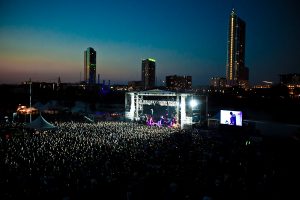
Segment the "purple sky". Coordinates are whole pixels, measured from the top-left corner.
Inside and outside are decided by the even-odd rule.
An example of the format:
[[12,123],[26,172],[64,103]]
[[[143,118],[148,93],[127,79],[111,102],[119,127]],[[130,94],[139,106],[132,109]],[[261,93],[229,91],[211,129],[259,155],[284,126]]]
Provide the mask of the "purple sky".
[[141,60],[148,57],[155,58],[157,62],[157,82],[161,83],[167,75],[193,75],[193,85],[207,85],[211,76],[225,76],[228,19],[233,5],[239,16],[247,23],[246,40],[246,64],[250,70],[250,80],[252,84],[267,80],[278,82],[280,73],[299,73],[300,65],[300,13],[300,7],[297,1],[288,0],[282,1],[276,0],[230,1],[216,0],[208,1],[196,0],[178,1],[164,0],[140,1],[136,0],[122,1],[111,0],[91,1],[33,1],[12,0],[0,2],[0,83],[18,83],[27,80],[52,82],[61,77],[62,82],[78,82],[83,71],[83,53],[86,48],[93,47],[97,52],[97,71],[100,75],[102,80],[111,80],[112,84],[116,83],[126,83],[131,80],[140,80],[141,66]]

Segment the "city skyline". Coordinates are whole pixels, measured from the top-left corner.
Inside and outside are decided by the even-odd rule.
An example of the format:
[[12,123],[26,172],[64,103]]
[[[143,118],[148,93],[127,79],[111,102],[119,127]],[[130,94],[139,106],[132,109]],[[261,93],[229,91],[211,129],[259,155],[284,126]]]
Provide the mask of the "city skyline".
[[279,74],[290,73],[299,73],[300,35],[299,15],[298,11],[299,3],[291,0],[283,1],[260,1],[256,0],[249,2],[244,0],[227,2],[217,1],[145,1],[141,2],[132,0],[127,2],[117,1],[38,1],[30,0],[25,2],[16,0],[0,3],[0,66],[1,72],[0,83],[19,83],[30,78],[34,81],[56,81],[59,76],[63,82],[79,82],[83,67],[82,52],[89,46],[93,47],[97,53],[97,74],[100,74],[101,79],[110,80],[114,83],[120,83],[127,84],[128,81],[140,79],[140,63],[143,58],[152,57],[156,59],[156,72],[158,85],[169,75],[193,75],[193,86],[202,85],[208,85],[211,77],[218,76],[225,77],[226,58],[227,52],[228,18],[233,7],[241,18],[247,22],[246,45],[246,65],[249,69],[250,84],[259,83],[264,80],[279,81]]

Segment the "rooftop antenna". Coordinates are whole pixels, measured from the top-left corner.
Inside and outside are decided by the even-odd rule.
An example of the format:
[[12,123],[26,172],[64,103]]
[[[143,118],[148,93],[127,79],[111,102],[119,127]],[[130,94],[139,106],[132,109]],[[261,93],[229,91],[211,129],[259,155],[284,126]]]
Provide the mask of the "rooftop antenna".
[[234,0],[232,0],[231,3],[232,13],[236,13],[235,12]]

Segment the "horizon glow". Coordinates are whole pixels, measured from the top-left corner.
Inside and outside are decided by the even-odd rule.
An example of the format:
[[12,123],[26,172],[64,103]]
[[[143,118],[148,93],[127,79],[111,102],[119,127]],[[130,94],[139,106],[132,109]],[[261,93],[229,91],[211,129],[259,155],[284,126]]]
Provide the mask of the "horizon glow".
[[[102,79],[125,84],[129,81],[141,79],[141,59],[146,58],[155,58],[158,83],[162,83],[166,75],[191,75],[193,79],[193,85],[208,85],[211,77],[225,77],[226,64],[228,21],[233,6],[227,3],[215,0],[209,2],[192,0],[185,1],[155,0],[150,4],[145,1],[130,0],[125,2],[116,0],[112,1],[59,1],[13,0],[0,3],[0,66],[1,70],[0,83],[19,83],[26,80],[30,77],[34,80],[47,81],[57,80],[60,75],[62,82],[79,82],[83,69],[83,53],[86,48],[91,47],[97,51],[97,67],[96,72]],[[299,73],[300,42],[299,38],[300,32],[298,5],[291,0],[280,2],[266,0],[262,1],[255,0],[250,2],[242,1],[234,2],[235,10],[239,17],[246,22],[246,55],[245,62],[250,71],[250,83],[260,83],[265,80],[275,82],[279,81],[279,74],[286,73]]]

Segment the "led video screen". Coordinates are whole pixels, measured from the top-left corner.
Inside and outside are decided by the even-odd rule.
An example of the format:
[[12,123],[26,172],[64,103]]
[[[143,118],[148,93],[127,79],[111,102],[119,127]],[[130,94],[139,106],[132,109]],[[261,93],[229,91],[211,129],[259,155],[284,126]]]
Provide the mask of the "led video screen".
[[223,124],[235,126],[242,126],[242,113],[241,111],[225,110],[221,110],[220,113],[220,123]]

